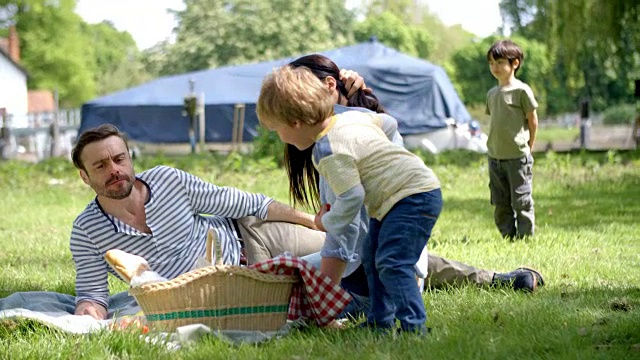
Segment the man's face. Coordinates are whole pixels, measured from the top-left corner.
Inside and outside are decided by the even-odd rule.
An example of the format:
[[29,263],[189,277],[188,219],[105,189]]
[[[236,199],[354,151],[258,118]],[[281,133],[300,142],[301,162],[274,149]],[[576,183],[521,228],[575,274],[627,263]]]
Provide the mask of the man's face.
[[85,183],[95,191],[98,196],[119,200],[128,197],[132,190],[133,185],[135,181],[135,175],[130,155],[123,140],[116,136],[112,136],[102,140],[88,144],[82,151],[80,158],[86,170],[80,170],[80,175]]

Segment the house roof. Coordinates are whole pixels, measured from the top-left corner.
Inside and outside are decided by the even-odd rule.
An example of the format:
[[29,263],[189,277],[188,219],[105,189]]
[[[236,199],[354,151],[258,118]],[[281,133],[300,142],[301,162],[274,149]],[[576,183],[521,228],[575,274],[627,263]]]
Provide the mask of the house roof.
[[28,113],[43,112],[53,112],[56,108],[55,104],[55,100],[52,92],[48,90],[28,90]]
[[12,59],[8,52],[8,40],[4,38],[0,38],[0,56],[4,57],[12,63],[16,68],[22,72],[28,77],[28,73],[24,67],[23,67]]

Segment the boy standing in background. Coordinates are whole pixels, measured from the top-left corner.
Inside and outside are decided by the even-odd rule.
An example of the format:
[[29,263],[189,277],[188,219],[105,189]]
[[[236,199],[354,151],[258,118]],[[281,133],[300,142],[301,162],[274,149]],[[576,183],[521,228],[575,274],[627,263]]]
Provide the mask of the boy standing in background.
[[531,152],[534,144],[538,123],[536,111],[538,105],[530,87],[514,77],[523,63],[523,52],[516,44],[509,40],[500,40],[493,44],[487,53],[491,73],[498,81],[498,85],[489,90],[487,94],[486,112],[490,117],[490,130],[487,143],[488,149],[491,202],[495,207],[494,220],[502,236],[509,239],[521,238],[534,235],[535,220],[532,193],[532,174],[533,158]]

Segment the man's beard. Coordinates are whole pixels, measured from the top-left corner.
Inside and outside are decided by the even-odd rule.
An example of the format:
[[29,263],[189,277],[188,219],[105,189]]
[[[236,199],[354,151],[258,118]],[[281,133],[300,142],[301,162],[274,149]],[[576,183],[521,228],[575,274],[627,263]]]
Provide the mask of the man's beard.
[[[95,191],[100,195],[111,199],[118,200],[124,199],[130,195],[132,191],[133,186],[133,182],[128,175],[122,175],[120,176],[112,177],[99,189],[102,191]],[[108,188],[110,183],[120,180],[125,180],[127,185],[123,188],[116,190],[111,190]]]

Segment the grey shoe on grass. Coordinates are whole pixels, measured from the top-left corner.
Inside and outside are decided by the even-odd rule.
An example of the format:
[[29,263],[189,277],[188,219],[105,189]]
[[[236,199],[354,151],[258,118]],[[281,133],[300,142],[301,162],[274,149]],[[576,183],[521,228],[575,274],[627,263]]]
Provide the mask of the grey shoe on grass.
[[527,292],[533,292],[539,287],[544,285],[544,279],[540,272],[534,269],[526,267],[521,267],[507,273],[495,273],[492,282],[492,286],[504,286],[511,287],[515,290],[521,290]]

